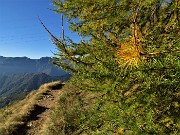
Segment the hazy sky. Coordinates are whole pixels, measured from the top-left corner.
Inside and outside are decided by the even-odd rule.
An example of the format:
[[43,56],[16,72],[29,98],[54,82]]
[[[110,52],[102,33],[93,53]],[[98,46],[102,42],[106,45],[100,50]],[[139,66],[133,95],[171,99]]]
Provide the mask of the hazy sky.
[[[0,56],[14,57],[18,57],[25,56],[32,58],[38,58],[46,56],[53,56],[52,52],[51,51],[55,52],[55,47],[50,41],[50,37],[39,22],[38,17],[39,16],[44,23],[52,33],[58,37],[62,36],[61,35],[61,16],[58,14],[50,10],[54,8],[53,3],[52,5],[52,0],[0,0]],[[72,38],[76,41],[79,41],[78,40],[75,34],[68,30],[68,25],[65,21],[65,34],[66,36],[70,36]]]

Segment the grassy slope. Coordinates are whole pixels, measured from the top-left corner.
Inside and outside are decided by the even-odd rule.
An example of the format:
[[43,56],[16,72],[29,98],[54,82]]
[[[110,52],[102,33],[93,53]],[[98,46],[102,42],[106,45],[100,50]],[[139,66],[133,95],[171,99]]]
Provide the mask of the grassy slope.
[[[66,85],[62,88],[61,93],[59,96],[59,101],[56,107],[51,111],[51,115],[46,120],[40,133],[42,135],[118,135],[122,134],[127,135],[136,135],[130,130],[125,131],[123,126],[121,126],[122,122],[122,116],[121,108],[117,105],[119,105],[118,99],[116,102],[117,97],[113,97],[113,96],[109,97],[102,93],[92,92],[84,90],[80,90],[74,86],[70,84],[66,83]],[[0,135],[7,135],[12,133],[16,131],[17,127],[23,125],[24,119],[28,118],[29,112],[33,110],[34,103],[42,93],[46,92],[49,89],[53,89],[51,88],[56,86],[59,82],[53,82],[55,83],[50,83],[42,86],[38,91],[35,91],[30,94],[23,100],[19,102],[0,111]],[[146,135],[146,133],[143,134]],[[177,134],[178,135],[179,131]]]
[[[90,116],[90,112],[92,109],[96,104],[98,99],[103,94],[93,92],[89,92],[80,90],[74,86],[70,85],[71,84],[66,84],[62,90],[62,94],[60,95],[58,104],[54,109],[51,114],[51,115],[44,126],[43,131],[42,129],[41,135],[75,135],[86,134],[90,131],[89,130],[84,122],[88,120],[85,120]],[[97,125],[97,123],[88,123],[92,125],[94,124]]]
[[[138,133],[134,133],[134,131],[127,129],[123,126],[124,121],[122,121],[122,116],[126,117],[127,114],[123,114],[123,111],[122,111],[119,103],[118,96],[108,96],[105,94],[101,93],[97,93],[84,90],[80,90],[77,88],[69,84],[66,84],[64,88],[62,89],[63,93],[61,94],[59,98],[59,102],[52,112],[51,115],[44,126],[43,131],[42,129],[41,135],[124,135],[139,135]],[[178,132],[170,135],[179,135],[180,131],[176,131]],[[143,135],[149,135],[149,133],[145,132],[144,131]],[[128,122],[131,119],[127,119]]]
[[[65,134],[68,135],[76,134],[80,134],[89,129],[82,128],[80,122],[84,119],[86,119],[86,114],[88,114],[91,109],[95,104],[98,97],[102,97],[100,93],[89,92],[80,90],[77,88],[69,84],[68,84],[64,86],[60,95],[58,104],[52,111],[51,115],[47,121],[46,121],[40,134],[45,135],[61,135]],[[7,135],[16,133],[16,132],[19,127],[23,127],[24,123],[29,117],[31,110],[32,112],[35,106],[35,102],[41,97],[41,95],[53,87],[55,87],[61,82],[53,82],[51,83],[45,84],[41,86],[38,90],[32,92],[23,100],[17,102],[11,105],[0,110],[0,135]]]
[[25,120],[28,119],[28,115],[29,117],[31,110],[32,112],[35,106],[35,101],[39,99],[42,94],[50,89],[60,83],[61,82],[53,82],[51,83],[45,84],[41,86],[38,90],[32,92],[23,100],[13,104],[0,110],[0,135],[6,135],[13,134],[18,128],[19,127],[23,126]]

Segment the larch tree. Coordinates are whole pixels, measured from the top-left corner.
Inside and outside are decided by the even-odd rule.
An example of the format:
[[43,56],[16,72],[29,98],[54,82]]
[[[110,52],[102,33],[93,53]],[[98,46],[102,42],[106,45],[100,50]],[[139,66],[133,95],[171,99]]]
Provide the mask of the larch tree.
[[[180,4],[179,0],[63,0],[54,0],[55,12],[62,14],[67,18],[71,30],[78,33],[83,38],[88,36],[87,40],[82,40],[79,44],[68,38],[59,39],[54,36],[48,31],[51,35],[53,43],[57,46],[59,53],[55,54],[53,63],[57,66],[71,72],[74,76],[73,81],[77,86],[83,89],[103,92],[106,98],[102,97],[104,103],[113,102],[104,110],[106,115],[102,115],[104,120],[103,124],[107,123],[109,118],[108,115],[110,110],[115,108],[119,115],[110,118],[110,123],[115,122],[116,127],[118,127],[128,134],[176,134],[180,133],[180,86],[179,82],[180,78]],[[101,105],[100,107],[105,107]]]

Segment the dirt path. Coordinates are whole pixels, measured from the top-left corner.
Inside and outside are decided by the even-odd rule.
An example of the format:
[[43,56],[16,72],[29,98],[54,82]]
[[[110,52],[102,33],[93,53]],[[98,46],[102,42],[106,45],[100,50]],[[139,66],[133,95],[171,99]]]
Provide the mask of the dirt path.
[[40,99],[36,102],[35,109],[31,112],[30,113],[30,117],[27,121],[24,128],[19,132],[24,135],[34,135],[38,134],[47,118],[48,118],[51,112],[51,108],[55,106],[58,100],[59,95],[61,91],[61,89],[56,89],[52,90],[48,90],[45,94],[44,92]]

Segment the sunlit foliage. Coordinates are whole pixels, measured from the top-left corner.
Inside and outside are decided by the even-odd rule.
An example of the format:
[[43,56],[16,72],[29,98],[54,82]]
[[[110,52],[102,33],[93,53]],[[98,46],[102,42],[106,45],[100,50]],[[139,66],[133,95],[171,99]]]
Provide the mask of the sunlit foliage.
[[[180,2],[176,0],[169,1],[165,0],[67,0],[63,1],[57,0],[53,0],[56,7],[55,12],[64,14],[70,25],[71,30],[78,33],[83,38],[88,36],[88,40],[83,40],[79,43],[75,43],[71,40],[67,38],[62,40],[51,35],[53,43],[57,46],[59,53],[55,54],[54,59],[54,64],[67,70],[72,72],[73,76],[72,82],[82,89],[94,91],[99,91],[106,94],[102,98],[96,109],[93,110],[91,116],[95,116],[101,114],[102,125],[108,125],[107,123],[113,124],[116,129],[112,129],[112,125],[107,126],[115,132],[119,130],[125,132],[135,134],[178,134],[180,131],[180,86],[179,82],[180,78],[180,22],[180,17]],[[118,113],[113,116],[112,112]],[[101,129],[103,134],[105,129]]]

